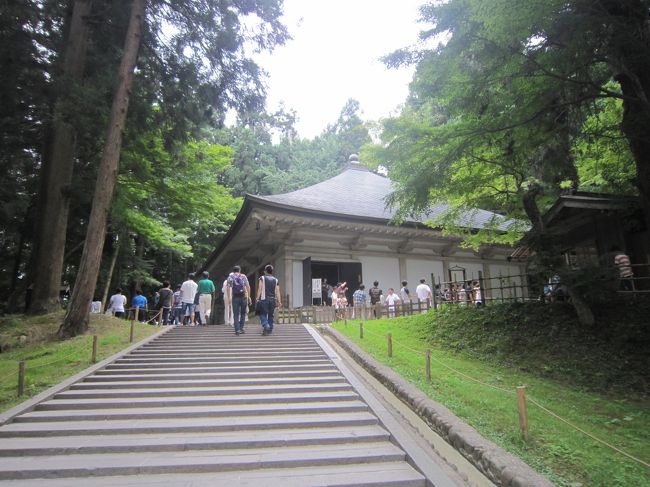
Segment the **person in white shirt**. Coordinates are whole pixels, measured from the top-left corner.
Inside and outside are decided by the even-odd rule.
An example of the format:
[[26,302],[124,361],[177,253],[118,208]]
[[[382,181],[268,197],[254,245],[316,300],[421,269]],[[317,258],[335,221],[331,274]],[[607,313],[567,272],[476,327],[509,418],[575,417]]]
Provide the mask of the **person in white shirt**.
[[234,320],[232,304],[232,298],[228,290],[229,290],[227,277],[222,284],[222,293],[224,301],[224,323],[234,327]]
[[[190,273],[187,280],[181,285],[181,290],[182,316],[186,317],[189,316],[189,324],[194,327],[195,324],[195,307],[194,303],[198,286],[198,284],[194,281],[195,275],[194,273]],[[184,319],[184,325],[186,324]]]
[[388,292],[385,298],[385,302],[388,310],[388,317],[395,317],[396,313],[397,305],[401,304],[401,301],[398,295],[394,293],[394,289],[389,287]]
[[432,299],[432,295],[431,288],[424,282],[427,281],[423,278],[420,278],[420,284],[416,288],[416,294],[420,303],[427,303],[427,308],[431,306]]
[[109,304],[109,310],[111,310],[115,317],[124,318],[125,314],[125,306],[127,302],[127,298],[122,293],[122,289],[117,287],[115,294],[110,297]]
[[409,304],[411,300],[411,297],[410,292],[407,286],[408,284],[406,280],[404,280],[400,282],[402,286],[399,292],[399,296],[402,303],[405,304]]

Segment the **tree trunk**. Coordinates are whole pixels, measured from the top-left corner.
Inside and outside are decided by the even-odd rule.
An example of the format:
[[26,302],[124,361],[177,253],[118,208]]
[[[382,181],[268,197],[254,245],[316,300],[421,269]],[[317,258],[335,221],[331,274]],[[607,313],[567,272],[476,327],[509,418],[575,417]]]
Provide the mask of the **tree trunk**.
[[58,85],[62,91],[55,105],[52,134],[49,151],[41,171],[42,191],[40,206],[36,251],[32,268],[33,290],[29,312],[33,314],[47,313],[60,308],[59,298],[64,257],[69,204],[69,195],[72,179],[76,138],[76,131],[64,108],[70,101],[70,93],[83,77],[89,28],[86,20],[91,10],[93,0],[76,0],[74,4],[69,33],[65,50],[62,79],[58,80]]
[[[136,235],[136,258],[137,256],[136,262],[142,262],[144,257],[145,245],[145,238],[141,235]],[[131,292],[135,294],[136,291],[142,289],[142,278],[140,273],[136,272],[135,275],[135,279],[133,280]]]
[[105,145],[99,168],[87,233],[79,269],[66,317],[58,332],[59,337],[72,337],[84,332],[88,329],[89,314],[100,266],[107,221],[118,173],[123,131],[127,116],[130,92],[141,39],[142,25],[145,14],[146,0],[133,0],[131,13],[124,50],[118,74],[118,82],[112,105]]
[[642,99],[650,100],[650,68],[647,78],[648,78],[648,88],[647,93],[640,93],[638,83],[634,83],[628,76],[619,76],[617,79],[621,85],[623,93],[628,97],[639,100],[624,99],[623,103],[624,111],[622,125],[622,129],[627,139],[636,164],[636,177],[645,216],[646,227],[650,231],[650,111]]
[[595,317],[590,307],[580,294],[572,285],[568,284],[567,289],[568,294],[571,299],[571,303],[581,324],[589,326],[593,326],[595,323]]
[[118,257],[120,244],[119,235],[116,234],[115,240],[113,244],[114,246],[110,264],[108,270],[106,283],[103,294],[102,299],[103,308],[105,309],[108,305],[108,298],[112,277],[117,260]]
[[619,74],[615,77],[620,84],[624,95],[622,129],[628,141],[636,163],[637,182],[645,214],[645,219],[648,230],[650,231],[650,16],[646,0],[611,0],[603,3],[602,7],[609,16],[613,27],[610,42],[611,57],[614,61],[614,68],[619,70]]

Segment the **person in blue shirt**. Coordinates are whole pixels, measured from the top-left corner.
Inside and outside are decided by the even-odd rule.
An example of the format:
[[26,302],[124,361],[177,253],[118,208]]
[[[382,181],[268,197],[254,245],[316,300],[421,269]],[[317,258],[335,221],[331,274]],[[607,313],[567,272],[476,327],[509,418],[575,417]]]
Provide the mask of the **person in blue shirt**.
[[146,321],[147,311],[147,306],[148,302],[146,297],[143,295],[141,290],[136,290],[136,295],[132,299],[132,308],[134,308],[135,315],[135,319],[141,321],[141,322]]

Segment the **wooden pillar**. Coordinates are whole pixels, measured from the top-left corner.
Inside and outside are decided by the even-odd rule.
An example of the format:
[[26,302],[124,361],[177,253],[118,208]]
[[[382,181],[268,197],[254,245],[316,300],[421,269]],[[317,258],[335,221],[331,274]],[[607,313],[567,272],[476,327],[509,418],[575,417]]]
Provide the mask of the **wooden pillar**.
[[[450,280],[449,271],[449,262],[447,258],[442,259],[443,270],[443,274],[442,278],[443,282],[447,282]],[[441,287],[445,287],[442,285],[441,283]]]
[[399,283],[401,288],[401,281],[404,280],[408,280],[407,272],[406,257],[402,256],[399,256],[398,259],[399,267],[400,283]]
[[483,267],[482,278],[483,279],[482,286],[483,287],[482,292],[483,305],[487,304],[488,300],[491,300],[492,296],[491,290],[492,284],[490,273],[490,267],[488,263],[483,263],[482,266]]

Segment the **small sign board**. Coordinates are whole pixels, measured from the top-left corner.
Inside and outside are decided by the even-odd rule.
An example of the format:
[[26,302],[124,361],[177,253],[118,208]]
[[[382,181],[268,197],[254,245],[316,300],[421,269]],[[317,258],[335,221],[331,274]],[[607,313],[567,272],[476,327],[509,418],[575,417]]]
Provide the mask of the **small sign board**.
[[321,277],[316,279],[312,279],[312,299],[321,299],[322,295],[322,281]]

